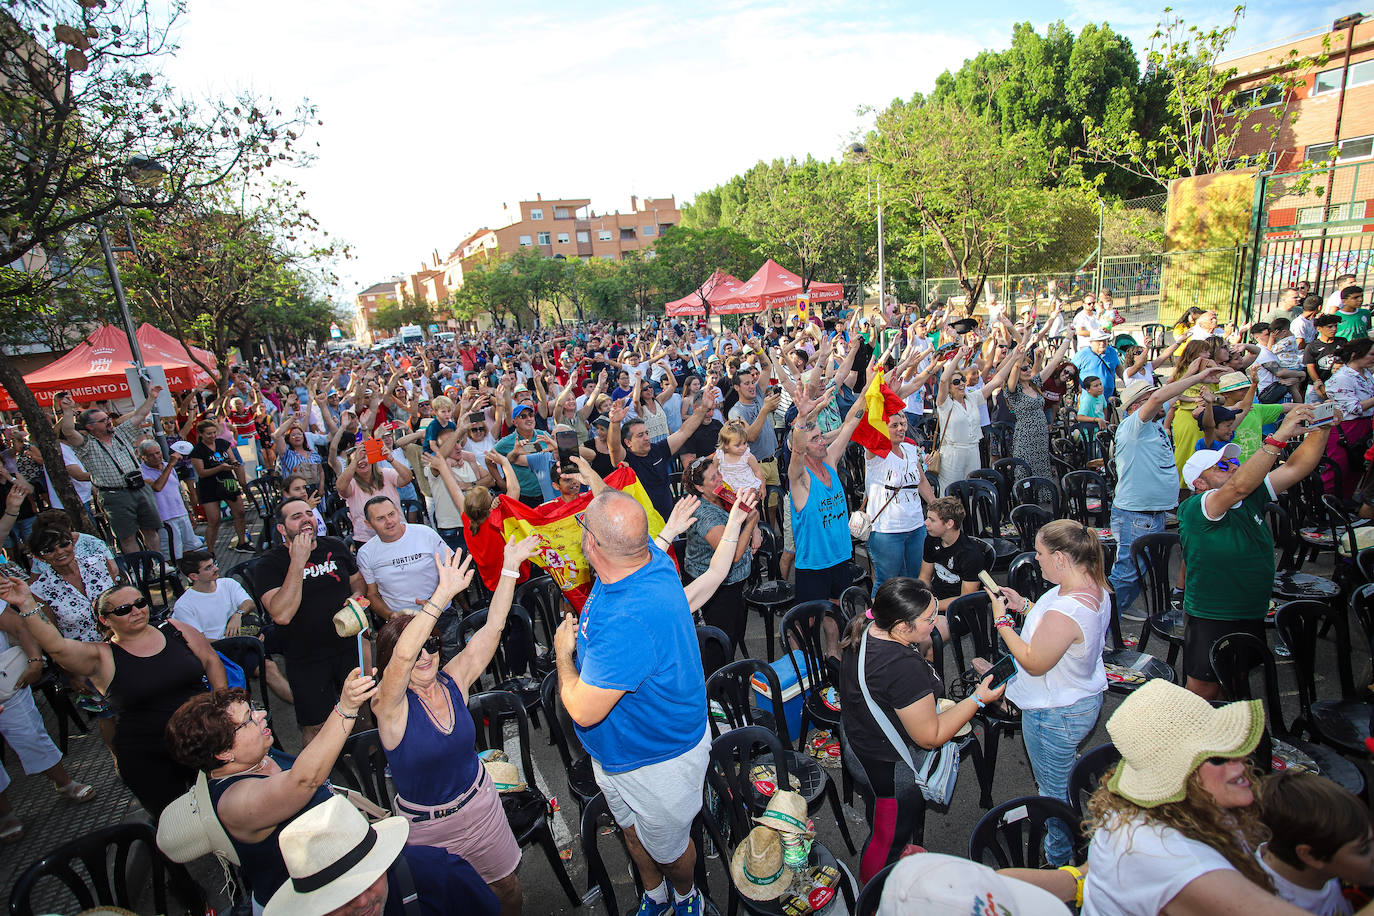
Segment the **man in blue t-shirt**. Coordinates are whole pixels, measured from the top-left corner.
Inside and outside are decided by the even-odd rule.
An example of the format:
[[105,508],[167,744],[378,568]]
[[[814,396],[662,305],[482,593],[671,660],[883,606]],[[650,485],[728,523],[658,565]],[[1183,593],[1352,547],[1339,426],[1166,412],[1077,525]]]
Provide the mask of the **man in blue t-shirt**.
[[594,499],[579,519],[583,527],[581,547],[597,578],[580,618],[567,614],[555,637],[560,697],[591,760],[595,778],[624,834],[631,857],[646,890],[639,912],[648,916],[700,916],[702,901],[692,879],[697,855],[690,838],[691,825],[699,809],[710,748],[704,680],[692,615],[674,561],[650,543],[646,511],[631,495],[608,489]]
[[1078,368],[1080,377],[1096,376],[1102,380],[1104,390],[1102,395],[1109,400],[1115,392],[1117,381],[1117,369],[1120,363],[1120,356],[1117,350],[1109,344],[1110,333],[1098,329],[1090,334],[1088,347],[1078,350],[1072,358],[1072,363]]

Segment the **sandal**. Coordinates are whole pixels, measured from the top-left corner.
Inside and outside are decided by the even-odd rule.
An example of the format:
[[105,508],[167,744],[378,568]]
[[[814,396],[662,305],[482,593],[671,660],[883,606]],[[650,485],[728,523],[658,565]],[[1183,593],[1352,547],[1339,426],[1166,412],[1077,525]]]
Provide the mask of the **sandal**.
[[[62,787],[54,787],[57,793],[71,801],[79,803],[91,800],[96,793],[95,787],[91,785],[73,781]],[[4,835],[0,835],[1,840]]]
[[0,842],[11,843],[20,839],[25,827],[16,814],[12,812],[0,819]]

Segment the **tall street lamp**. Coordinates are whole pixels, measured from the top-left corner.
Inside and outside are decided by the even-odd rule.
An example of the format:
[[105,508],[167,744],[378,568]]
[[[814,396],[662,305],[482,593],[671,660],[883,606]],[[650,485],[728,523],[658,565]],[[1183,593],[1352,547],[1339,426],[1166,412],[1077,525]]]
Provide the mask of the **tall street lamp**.
[[[878,277],[880,313],[886,316],[885,289],[884,223],[881,184],[880,175],[877,180]],[[868,169],[869,178],[872,180],[871,155],[863,144],[856,142],[850,145],[849,154],[856,161],[865,163]]]
[[[128,242],[126,246],[112,246],[102,217],[96,217],[97,233],[114,294],[123,321],[138,379],[140,399],[147,397],[145,366],[114,253],[129,253],[137,257],[135,237],[124,204],[122,189],[117,191],[120,217],[123,221]],[[153,159],[137,156],[128,159],[124,171],[137,187],[150,188],[159,185],[167,175],[166,168]],[[169,456],[168,444],[155,405],[151,415],[155,436],[166,460]]]

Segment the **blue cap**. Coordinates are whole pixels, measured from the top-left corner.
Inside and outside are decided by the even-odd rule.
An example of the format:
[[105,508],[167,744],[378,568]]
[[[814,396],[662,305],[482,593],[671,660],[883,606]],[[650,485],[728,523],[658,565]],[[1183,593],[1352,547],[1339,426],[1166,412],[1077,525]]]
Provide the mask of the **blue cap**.
[[519,417],[523,412],[533,410],[530,404],[516,404],[512,411],[512,417]]

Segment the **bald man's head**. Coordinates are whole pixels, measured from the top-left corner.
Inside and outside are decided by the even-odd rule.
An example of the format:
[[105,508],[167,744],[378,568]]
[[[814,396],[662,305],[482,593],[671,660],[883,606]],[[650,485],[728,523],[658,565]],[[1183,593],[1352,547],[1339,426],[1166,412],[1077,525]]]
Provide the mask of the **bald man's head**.
[[647,550],[648,544],[647,515],[638,501],[622,491],[606,489],[589,504],[584,516],[584,522],[604,554],[615,563],[640,557]]

